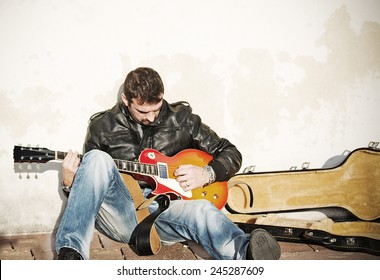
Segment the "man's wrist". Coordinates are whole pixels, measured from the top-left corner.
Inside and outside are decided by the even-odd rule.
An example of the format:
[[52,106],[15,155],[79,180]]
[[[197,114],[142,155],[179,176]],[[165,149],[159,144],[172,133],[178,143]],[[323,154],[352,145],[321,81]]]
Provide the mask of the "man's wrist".
[[208,165],[204,166],[203,168],[206,172],[208,176],[208,183],[207,181],[206,185],[209,185],[216,181],[215,180],[216,178],[215,173],[212,167]]
[[64,181],[61,181],[61,184],[62,190],[68,193],[71,191],[71,186],[68,186],[64,184]]

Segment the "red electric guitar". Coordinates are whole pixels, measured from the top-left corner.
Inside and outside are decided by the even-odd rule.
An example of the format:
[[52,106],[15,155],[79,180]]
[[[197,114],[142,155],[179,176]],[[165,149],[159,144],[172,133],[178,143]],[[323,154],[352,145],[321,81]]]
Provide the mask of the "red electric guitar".
[[[139,161],[130,161],[114,159],[115,164],[120,172],[140,175],[153,179],[155,185],[152,193],[156,195],[163,194],[169,194],[174,195],[179,199],[189,200],[200,199],[205,199],[210,201],[219,209],[223,208],[227,201],[228,191],[227,182],[215,182],[203,188],[199,188],[188,191],[184,191],[175,178],[173,174],[179,165],[190,164],[201,167],[207,165],[213,157],[202,151],[194,149],[190,149],[184,150],[172,157],[168,157],[153,149],[144,149],[139,157]],[[30,163],[45,163],[52,160],[63,160],[67,153],[58,151],[53,151],[45,148],[35,147],[14,146],[14,163],[21,163],[25,162]]]

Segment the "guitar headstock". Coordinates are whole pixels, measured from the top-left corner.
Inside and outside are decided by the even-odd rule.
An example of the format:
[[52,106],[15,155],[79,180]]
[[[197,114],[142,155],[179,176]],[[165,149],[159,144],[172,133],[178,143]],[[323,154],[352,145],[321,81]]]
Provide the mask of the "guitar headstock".
[[56,159],[55,151],[50,150],[45,148],[35,147],[14,146],[13,154],[14,162],[17,163],[21,163],[25,162],[32,163],[45,163],[52,160]]

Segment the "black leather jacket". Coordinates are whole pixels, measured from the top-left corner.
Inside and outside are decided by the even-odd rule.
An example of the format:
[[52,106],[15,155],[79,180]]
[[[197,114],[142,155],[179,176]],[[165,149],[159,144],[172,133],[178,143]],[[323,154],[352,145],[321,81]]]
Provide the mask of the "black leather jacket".
[[187,102],[179,102],[174,104],[170,104],[164,100],[157,120],[151,126],[142,126],[142,136],[140,136],[138,124],[134,121],[129,112],[128,107],[121,102],[117,103],[114,107],[109,110],[96,114],[91,117],[84,146],[84,153],[94,149],[99,149],[106,152],[116,159],[131,160],[137,160],[142,150],[146,148],[152,148],[157,150],[167,156],[173,156],[184,149],[191,148],[199,149],[213,156],[214,159],[209,163],[213,168],[216,174],[216,181],[226,181],[240,169],[242,160],[241,154],[234,145],[226,139],[221,138],[209,127],[201,122],[201,118],[197,115],[192,113],[192,109]]

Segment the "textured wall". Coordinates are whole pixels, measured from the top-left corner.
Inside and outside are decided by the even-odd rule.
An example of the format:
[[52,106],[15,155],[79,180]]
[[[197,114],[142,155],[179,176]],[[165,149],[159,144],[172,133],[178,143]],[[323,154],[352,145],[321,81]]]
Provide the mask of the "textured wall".
[[166,85],[166,97],[169,101],[188,100],[199,115],[222,136],[227,137],[237,145],[243,154],[245,166],[254,164],[258,170],[280,170],[309,160],[312,167],[319,167],[331,156],[366,145],[371,140],[380,141],[379,119],[380,115],[380,2],[375,0],[329,1],[294,0],[290,1],[127,1],[121,0],[99,1],[51,1],[1,0],[0,5],[0,134],[1,199],[0,208],[0,233],[52,231],[55,226],[65,202],[65,198],[59,188],[59,162],[54,162],[21,170],[13,164],[12,149],[15,144],[31,144],[64,151],[70,148],[81,151],[88,119],[91,114],[108,108],[116,102],[118,90],[127,72],[139,66],[150,66],[159,71]]

